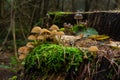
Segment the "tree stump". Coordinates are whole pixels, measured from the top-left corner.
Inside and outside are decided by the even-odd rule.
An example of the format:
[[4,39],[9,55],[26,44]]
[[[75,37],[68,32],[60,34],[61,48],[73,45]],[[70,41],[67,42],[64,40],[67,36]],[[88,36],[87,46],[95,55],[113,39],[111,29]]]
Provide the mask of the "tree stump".
[[[95,12],[81,12],[79,13],[83,14],[83,21],[88,20],[88,27],[94,27],[99,33],[100,34],[105,34],[116,40],[120,40],[120,21],[119,23],[120,17],[120,12],[114,11],[99,11]],[[69,14],[65,12],[63,13],[61,14],[63,15],[57,16],[56,17],[56,13],[50,14],[51,20],[52,20],[51,22],[60,26],[61,27],[62,27],[64,22],[70,23],[74,25],[75,23],[76,25],[76,22],[74,18],[74,15],[78,12],[70,12]]]

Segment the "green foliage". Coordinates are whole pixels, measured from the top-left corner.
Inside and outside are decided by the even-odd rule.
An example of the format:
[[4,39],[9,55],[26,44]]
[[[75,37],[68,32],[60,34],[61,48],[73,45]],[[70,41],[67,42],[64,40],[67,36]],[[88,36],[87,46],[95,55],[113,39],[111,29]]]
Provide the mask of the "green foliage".
[[34,67],[34,70],[39,70],[41,74],[47,74],[52,71],[55,72],[66,72],[72,68],[70,67],[74,67],[77,71],[77,69],[79,65],[83,60],[83,52],[78,49],[74,47],[64,47],[59,45],[53,44],[42,44],[40,45],[35,48],[34,49],[27,57],[25,61],[25,66],[27,70],[33,69]]
[[48,14],[53,15],[60,15],[67,14],[71,14],[71,12],[48,12]]
[[11,66],[14,66],[18,64],[17,58],[14,56],[15,57],[11,57],[11,64],[10,62]]
[[12,76],[14,77],[7,79],[10,80],[17,80],[17,76]]
[[80,26],[76,25],[73,26],[72,31],[76,33],[77,33],[81,30],[85,28],[84,25],[80,24]]
[[98,32],[93,28],[85,28],[81,30],[78,34],[84,34],[83,38],[84,37],[87,37],[93,35],[98,35]]
[[52,15],[53,20],[52,21],[53,24],[59,25],[59,27],[62,27],[64,22],[66,22],[62,19],[65,19],[68,15],[66,14],[71,14],[71,12],[48,12],[49,15]]
[[60,28],[60,31],[64,31],[66,29],[64,28]]
[[39,26],[43,25],[44,21],[44,18],[40,18],[35,24],[34,26],[40,25]]
[[0,64],[0,68],[6,68],[7,69],[12,67],[2,64]]

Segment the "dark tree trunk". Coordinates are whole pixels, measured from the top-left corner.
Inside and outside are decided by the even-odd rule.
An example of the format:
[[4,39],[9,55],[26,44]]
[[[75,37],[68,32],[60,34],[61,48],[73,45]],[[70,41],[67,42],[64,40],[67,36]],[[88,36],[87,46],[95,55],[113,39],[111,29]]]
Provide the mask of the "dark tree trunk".
[[75,0],[72,0],[72,10],[74,13],[75,9]]
[[85,11],[89,11],[91,7],[91,4],[93,0],[85,0]]
[[89,0],[85,0],[85,11],[89,11],[89,6],[90,8],[89,4]]
[[62,0],[62,8],[61,8],[63,12],[64,10],[64,0]]
[[59,5],[60,7],[59,3],[60,5],[60,0],[57,0],[56,5],[56,7],[59,11]]
[[108,0],[106,10],[109,10],[110,0]]
[[43,16],[46,16],[47,11],[48,12],[49,0],[44,0],[44,7],[43,12]]
[[4,0],[0,0],[0,17],[3,17],[4,11]]
[[119,2],[119,0],[115,0],[115,4],[114,7],[117,8],[118,8],[118,7],[120,4],[118,4]]

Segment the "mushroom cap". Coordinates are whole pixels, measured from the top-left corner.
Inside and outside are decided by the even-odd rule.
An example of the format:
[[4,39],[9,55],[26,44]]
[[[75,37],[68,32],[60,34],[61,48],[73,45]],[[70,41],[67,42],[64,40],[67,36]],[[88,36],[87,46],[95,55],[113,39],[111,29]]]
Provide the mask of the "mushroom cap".
[[58,34],[56,35],[64,35],[66,34],[62,31],[60,31],[56,33]]
[[56,35],[57,34],[57,30],[52,30],[51,33],[51,35]]
[[68,28],[72,28],[73,26],[73,24],[72,26],[69,22],[68,24]]
[[39,40],[45,40],[45,37],[42,35],[40,35],[36,38]]
[[59,27],[56,25],[54,24],[48,29],[52,31],[53,30],[59,30]]
[[67,26],[67,25],[66,21],[63,25],[63,26]]
[[92,52],[96,52],[99,51],[98,47],[96,46],[92,46],[88,48],[88,51]]
[[25,54],[20,54],[19,57],[20,61],[21,60],[25,59],[27,55]]
[[25,45],[30,48],[34,48],[34,46],[32,42],[29,42]]
[[28,38],[28,40],[36,40],[36,36],[32,35],[31,34]]
[[18,53],[22,54],[20,53],[26,54],[30,52],[30,48],[26,46],[22,46],[24,47],[20,47],[18,50]]
[[41,32],[42,35],[47,34],[51,34],[51,32],[50,31],[46,29],[42,29]]
[[78,13],[79,14],[75,14],[74,19],[83,19],[83,15]]
[[32,28],[31,33],[40,33],[41,32],[41,28],[38,26],[36,26]]

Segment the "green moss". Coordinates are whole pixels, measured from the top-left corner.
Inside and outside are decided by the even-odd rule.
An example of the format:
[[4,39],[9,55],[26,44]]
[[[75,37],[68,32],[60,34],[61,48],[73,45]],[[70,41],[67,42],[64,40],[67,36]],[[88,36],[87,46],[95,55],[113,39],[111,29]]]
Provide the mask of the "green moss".
[[53,17],[52,22],[52,23],[60,26],[61,27],[62,27],[64,22],[65,22],[65,18],[67,18],[68,14],[72,14],[72,12],[48,12],[49,15],[53,16],[52,19]]
[[72,14],[72,12],[48,12],[48,14],[53,15],[59,15],[57,16],[67,14]]
[[47,74],[52,71],[55,72],[66,72],[70,70],[72,66],[73,67],[77,70],[77,69],[79,65],[83,60],[82,58],[83,56],[83,52],[78,49],[74,47],[64,47],[59,45],[53,44],[43,44],[38,46],[27,56],[27,57],[25,61],[25,66],[28,71],[32,69],[39,71],[40,73],[44,75],[45,74]]

